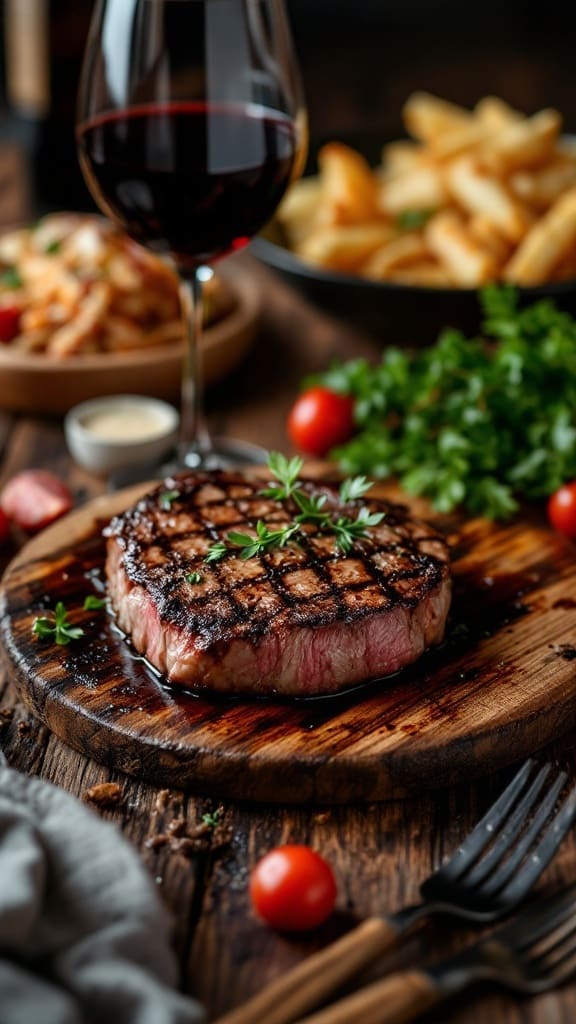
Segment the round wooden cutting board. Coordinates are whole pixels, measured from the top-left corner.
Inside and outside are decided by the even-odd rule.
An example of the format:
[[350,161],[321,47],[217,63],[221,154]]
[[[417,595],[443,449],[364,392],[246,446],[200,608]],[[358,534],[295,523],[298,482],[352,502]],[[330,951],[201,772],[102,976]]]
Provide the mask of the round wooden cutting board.
[[[454,597],[447,641],[406,672],[335,698],[286,702],[210,699],[168,689],[133,652],[106,611],[83,611],[85,595],[102,591],[104,547],[100,529],[112,514],[125,508],[143,491],[141,487],[95,500],[28,543],[8,568],[3,581],[1,633],[7,666],[24,700],[51,730],[74,747],[101,762],[163,785],[181,786],[219,797],[301,804],[380,800],[477,776],[524,757],[576,725],[576,561],[574,549],[544,527],[524,521],[497,527],[476,519],[462,524],[438,521],[448,532],[453,546]],[[34,619],[62,599],[73,622],[86,630],[83,638],[61,648],[32,635]]]

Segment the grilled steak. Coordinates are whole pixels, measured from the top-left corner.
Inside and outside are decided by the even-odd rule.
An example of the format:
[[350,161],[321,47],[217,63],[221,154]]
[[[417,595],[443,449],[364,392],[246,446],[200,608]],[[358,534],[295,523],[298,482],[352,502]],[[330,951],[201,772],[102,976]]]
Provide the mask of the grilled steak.
[[231,530],[253,532],[258,519],[274,529],[290,521],[291,513],[283,504],[261,496],[262,480],[237,472],[185,473],[165,482],[108,525],[106,570],[109,594],[119,624],[137,648],[171,683],[211,691],[308,696],[335,693],[361,681],[390,675],[419,657],[427,647],[442,640],[451,591],[446,543],[430,526],[411,517],[403,506],[367,499],[339,507],[337,489],[323,484],[303,484],[310,493],[326,493],[335,512],[352,514],[361,505],[386,514],[384,520],[346,554],[337,551],[333,537],[310,525],[302,542],[242,560],[237,549],[216,563],[205,564],[207,549]]

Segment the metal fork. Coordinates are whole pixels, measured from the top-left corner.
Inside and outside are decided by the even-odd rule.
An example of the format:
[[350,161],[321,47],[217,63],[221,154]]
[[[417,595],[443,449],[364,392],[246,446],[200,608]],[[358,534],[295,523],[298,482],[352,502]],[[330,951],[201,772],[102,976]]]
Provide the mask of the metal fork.
[[386,917],[371,917],[340,939],[311,956],[277,979],[242,1006],[221,1017],[217,1024],[290,1024],[320,1004],[362,970],[394,946],[425,917],[437,913],[444,913],[479,922],[491,921],[510,911],[521,901],[549,863],[576,818],[576,787],[572,788],[559,809],[557,803],[567,781],[567,774],[546,763],[539,770],[530,759],[521,768],[505,790],[447,863],[421,885],[422,902]]
[[391,975],[303,1020],[299,1024],[389,1024],[404,1024],[468,987],[480,981],[496,982],[520,993],[538,994],[563,985],[576,975],[576,885],[551,898],[542,899],[519,915],[514,921],[468,949],[425,970],[411,970]]

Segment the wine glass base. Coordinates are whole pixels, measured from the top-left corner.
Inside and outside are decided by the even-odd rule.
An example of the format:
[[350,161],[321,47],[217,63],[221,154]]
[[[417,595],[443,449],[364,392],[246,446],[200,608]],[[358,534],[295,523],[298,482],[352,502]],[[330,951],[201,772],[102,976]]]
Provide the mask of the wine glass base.
[[184,456],[180,456],[180,465],[172,465],[172,471],[185,468],[207,470],[245,468],[256,465],[264,465],[268,462],[269,453],[267,449],[242,440],[223,438],[216,438],[211,440],[210,446],[205,448],[201,447],[197,449],[188,451]]
[[135,484],[170,477],[187,469],[205,471],[242,469],[266,464],[269,456],[268,450],[248,442],[225,438],[217,438],[211,441],[211,447],[188,452],[184,460],[176,452],[174,459],[164,465],[140,465],[120,470],[108,479],[108,491],[113,492]]

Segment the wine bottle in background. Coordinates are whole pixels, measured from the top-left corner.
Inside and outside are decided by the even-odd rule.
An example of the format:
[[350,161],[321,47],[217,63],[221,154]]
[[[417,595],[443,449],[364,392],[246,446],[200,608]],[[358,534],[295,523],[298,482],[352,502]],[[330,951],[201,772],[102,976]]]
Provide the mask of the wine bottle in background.
[[11,121],[11,134],[21,141],[27,152],[33,201],[38,212],[54,209],[89,209],[94,207],[83,180],[77,161],[74,130],[77,91],[81,62],[94,0],[4,0],[4,58],[7,102]]

